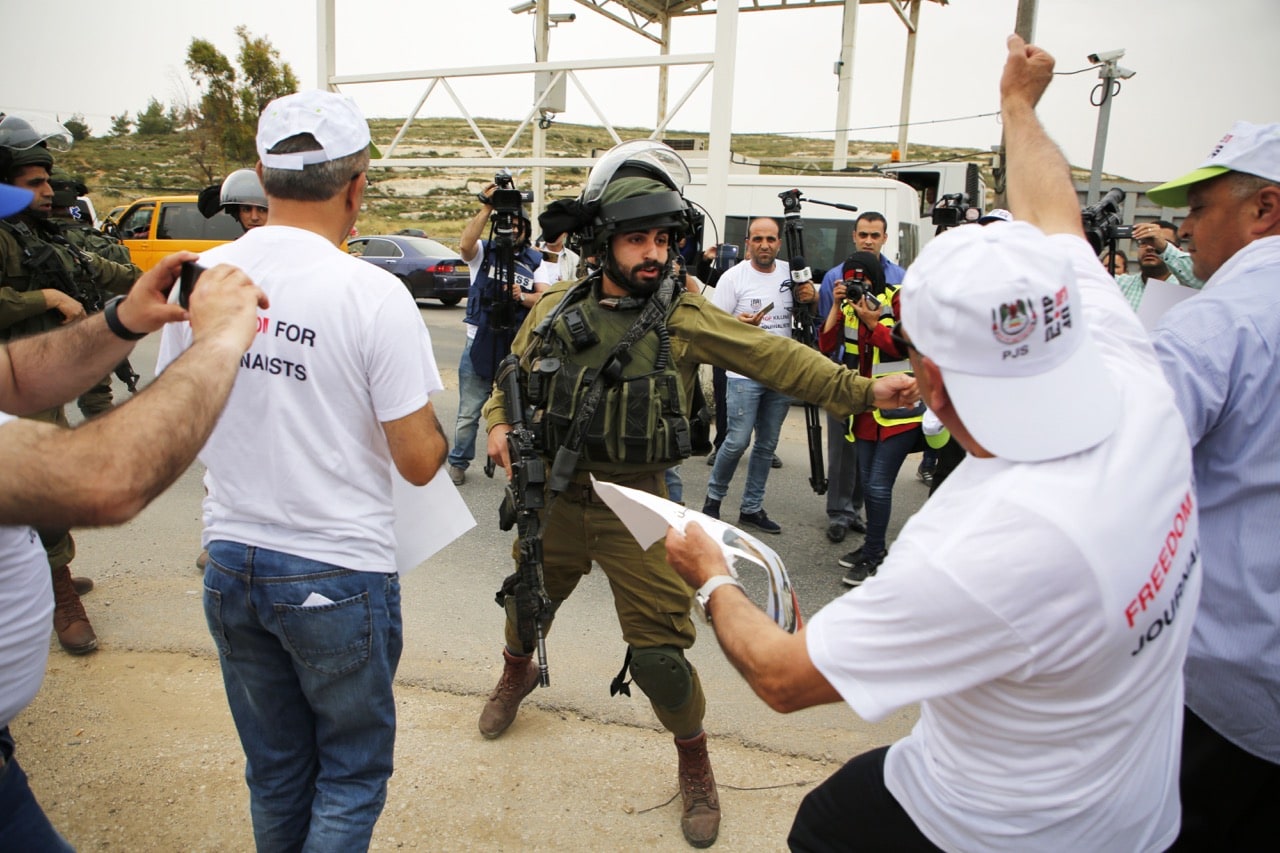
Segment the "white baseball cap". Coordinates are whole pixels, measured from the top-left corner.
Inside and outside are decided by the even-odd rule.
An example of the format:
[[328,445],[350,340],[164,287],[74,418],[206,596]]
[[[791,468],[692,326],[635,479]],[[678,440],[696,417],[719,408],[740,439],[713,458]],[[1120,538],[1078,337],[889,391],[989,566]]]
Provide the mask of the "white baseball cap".
[[1182,207],[1187,205],[1188,190],[1193,185],[1231,171],[1251,174],[1280,184],[1280,123],[1256,124],[1238,120],[1228,133],[1217,142],[1207,158],[1196,170],[1147,191],[1146,196],[1158,204],[1170,207]]
[[996,222],[1009,222],[1013,221],[1013,217],[1011,213],[1005,209],[996,208],[989,211],[978,218],[978,223],[984,225]]
[[1018,462],[1046,461],[1086,450],[1106,439],[1119,424],[1120,399],[1089,330],[1071,261],[1064,247],[1028,223],[1015,221],[996,228],[957,228],[932,240],[908,271],[901,291],[902,324],[917,352],[936,363],[956,412],[976,441],[995,456]]
[[[300,171],[307,165],[322,163],[348,156],[369,147],[371,139],[368,124],[360,110],[350,98],[335,93],[319,90],[307,90],[278,98],[268,104],[259,119],[256,146],[259,157],[266,167]],[[321,150],[284,154],[269,154],[269,150],[284,140],[302,133],[311,133],[321,145]]]

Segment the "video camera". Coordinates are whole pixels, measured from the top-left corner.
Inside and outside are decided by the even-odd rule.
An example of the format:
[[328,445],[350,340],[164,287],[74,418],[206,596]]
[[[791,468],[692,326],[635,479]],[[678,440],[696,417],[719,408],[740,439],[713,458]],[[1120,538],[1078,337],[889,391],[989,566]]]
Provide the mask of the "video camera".
[[1117,240],[1132,237],[1132,226],[1126,226],[1122,224],[1120,209],[1126,194],[1123,189],[1117,187],[1111,189],[1097,202],[1082,209],[1081,214],[1082,224],[1085,236],[1096,254],[1100,254],[1106,246],[1114,244]]
[[931,211],[931,223],[940,230],[965,224],[976,223],[982,214],[981,209],[972,205],[971,201],[967,193],[960,192],[944,195],[936,202]]
[[502,169],[494,175],[494,183],[497,187],[489,196],[487,202],[493,209],[493,215],[505,213],[520,215],[522,204],[533,203],[533,193],[526,191],[519,191],[514,188],[514,178],[508,169]]

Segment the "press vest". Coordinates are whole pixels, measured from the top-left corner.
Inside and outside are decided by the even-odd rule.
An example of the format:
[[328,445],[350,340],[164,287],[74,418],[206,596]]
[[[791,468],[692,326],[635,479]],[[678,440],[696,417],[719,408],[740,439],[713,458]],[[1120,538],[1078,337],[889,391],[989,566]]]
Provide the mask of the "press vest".
[[[861,366],[861,355],[858,337],[859,329],[858,315],[851,305],[845,303],[841,308],[844,319],[844,349],[846,366],[852,361],[855,370]],[[922,422],[924,406],[920,405],[913,407],[888,410],[875,409],[871,412],[877,423],[882,426],[889,427]],[[871,378],[876,379],[892,374],[909,372],[911,368],[909,360],[882,361],[883,353],[879,347],[871,346]],[[894,295],[901,287],[887,284],[884,290],[876,296],[882,306],[890,306]],[[879,324],[890,328],[897,323],[893,313],[880,317]]]

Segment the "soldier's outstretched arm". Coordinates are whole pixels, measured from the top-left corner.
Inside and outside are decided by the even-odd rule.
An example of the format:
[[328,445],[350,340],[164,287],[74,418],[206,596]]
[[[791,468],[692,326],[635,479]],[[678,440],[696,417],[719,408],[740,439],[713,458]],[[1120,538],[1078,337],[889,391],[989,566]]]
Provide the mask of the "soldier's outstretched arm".
[[[132,331],[153,331],[171,319],[190,319],[194,343],[147,389],[112,411],[73,430],[33,421],[13,421],[0,425],[0,524],[29,524],[37,527],[62,528],[121,523],[131,518],[181,474],[207,440],[233,386],[241,358],[257,331],[257,308],[267,308],[267,297],[239,270],[222,264],[204,273],[191,297],[191,313],[165,303],[163,295],[175,281],[180,258],[164,262],[142,280],[119,310],[119,321]],[[132,347],[114,336],[99,315],[64,329],[16,343],[9,351],[0,350],[0,408],[49,396],[39,390],[35,363],[51,364],[62,358],[88,358],[95,345],[111,353],[89,373],[99,378]]]

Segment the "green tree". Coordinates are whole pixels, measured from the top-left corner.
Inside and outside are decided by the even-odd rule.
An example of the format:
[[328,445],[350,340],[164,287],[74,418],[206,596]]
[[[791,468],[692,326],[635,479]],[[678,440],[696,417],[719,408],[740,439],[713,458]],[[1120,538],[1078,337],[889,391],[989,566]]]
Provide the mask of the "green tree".
[[86,122],[82,114],[77,113],[72,115],[67,121],[63,122],[63,126],[71,133],[74,141],[79,142],[89,138],[91,134],[90,129]]
[[167,135],[173,133],[175,129],[175,122],[172,116],[172,111],[166,113],[165,106],[152,96],[145,110],[139,112],[136,120],[137,134],[145,136],[154,136]]
[[255,38],[244,25],[235,28],[240,45],[237,58],[240,72],[223,53],[207,40],[193,39],[189,47],[186,65],[202,94],[199,107],[198,131],[217,143],[228,161],[244,163],[256,159],[255,138],[257,121],[266,104],[278,97],[297,91],[298,81],[290,65],[280,60],[279,54],[266,37]]
[[134,122],[129,116],[128,110],[121,115],[117,116],[111,116],[111,136],[123,136],[127,135],[131,132]]

